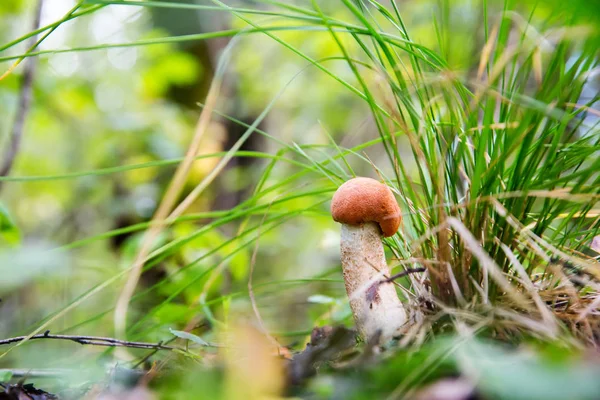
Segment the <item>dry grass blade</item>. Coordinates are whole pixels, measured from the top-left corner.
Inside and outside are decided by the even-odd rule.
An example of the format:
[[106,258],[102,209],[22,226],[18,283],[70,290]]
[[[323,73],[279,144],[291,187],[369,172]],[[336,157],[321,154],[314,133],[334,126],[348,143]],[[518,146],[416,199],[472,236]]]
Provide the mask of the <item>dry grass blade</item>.
[[481,246],[477,240],[461,221],[453,217],[448,217],[447,222],[459,235],[470,252],[476,257],[484,271],[485,275],[489,275],[504,291],[506,295],[513,299],[520,308],[527,309],[531,309],[531,304],[523,295],[516,290],[506,278],[500,268]]
[[115,331],[118,337],[123,337],[125,333],[128,307],[140,277],[144,263],[152,248],[154,242],[165,226],[167,217],[173,218],[179,215],[177,211],[182,212],[181,204],[173,213],[169,214],[178,198],[183,188],[192,165],[198,152],[201,140],[210,122],[211,116],[217,100],[221,85],[221,78],[216,76],[213,80],[206,99],[206,104],[201,113],[191,142],[184,159],[178,167],[166,193],[151,221],[151,226],[144,236],[142,243],[126,282],[117,301],[114,317]]
[[576,322],[580,322],[584,320],[589,314],[596,310],[597,310],[600,305],[600,295],[597,295],[595,299],[587,306],[580,312],[576,320]]
[[483,48],[478,68],[477,75],[477,80],[482,82],[484,71],[485,73],[485,68],[489,61],[492,55],[497,36],[499,26],[497,23],[493,28],[486,43]]
[[552,332],[556,333],[557,328],[556,319],[540,296],[538,292],[524,268],[515,255],[508,246],[502,243],[500,245],[503,251],[511,262],[512,266],[517,272],[523,282],[528,294],[529,294],[535,303],[544,321]]

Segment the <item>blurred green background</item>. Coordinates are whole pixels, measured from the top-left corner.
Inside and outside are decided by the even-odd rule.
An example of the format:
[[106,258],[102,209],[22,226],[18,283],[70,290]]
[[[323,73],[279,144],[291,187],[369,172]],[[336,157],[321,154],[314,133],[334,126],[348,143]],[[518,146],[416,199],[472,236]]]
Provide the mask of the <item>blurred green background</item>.
[[[224,155],[260,116],[259,130],[242,143],[240,151],[185,213],[183,219],[165,229],[153,244],[153,249],[171,248],[154,258],[142,277],[130,307],[127,339],[154,342],[175,339],[171,331],[195,326],[194,333],[211,342],[219,342],[219,321],[257,323],[248,292],[249,266],[254,265],[252,280],[257,305],[268,330],[283,344],[301,348],[315,325],[352,324],[339,265],[339,226],[330,219],[328,200],[338,183],[319,173],[319,164],[337,155],[336,145],[349,149],[380,137],[367,103],[338,82],[266,35],[259,33],[203,39],[211,32],[249,29],[249,25],[228,11],[185,7],[185,5],[216,6],[211,2],[193,0],[129,3],[90,1],[80,5],[81,16],[62,23],[38,46],[31,104],[11,174],[1,182],[2,246],[0,257],[0,338],[26,335],[104,282],[113,281],[49,324],[51,333],[114,336],[113,311],[124,281],[122,277],[139,252],[143,235],[192,139],[212,80],[223,71],[223,82],[212,118],[197,155],[211,155],[194,162],[179,201],[206,177]],[[494,23],[503,10],[510,9],[516,25],[529,23],[540,31],[572,24],[590,27],[589,39],[598,44],[599,1],[411,1],[397,2],[412,40],[438,53],[456,74],[474,78],[492,23],[484,25],[483,13]],[[68,343],[40,342],[14,348],[0,358],[0,368],[69,369],[73,384],[102,380],[106,369],[117,360],[112,351]],[[337,76],[356,84],[355,78],[330,33],[311,29],[308,22],[286,20],[280,15],[248,15],[254,23],[282,26],[276,36],[327,67]],[[0,74],[30,47],[27,39],[11,46],[12,41],[31,32],[37,1],[5,0],[0,1]],[[236,396],[221,387],[218,372],[205,370],[196,377],[167,379],[159,398],[195,398],[202,389],[206,398]],[[6,154],[19,103],[25,60],[0,83],[0,131],[3,135],[1,154]],[[347,157],[355,173],[373,176],[372,162],[384,175],[392,175],[393,167],[380,142]],[[43,0],[40,27],[59,21],[78,4],[73,0]],[[335,1],[319,1],[323,14],[358,24],[356,17]],[[380,91],[382,104],[389,100],[377,74],[365,71],[365,78]],[[269,2],[233,1],[227,5],[265,11]],[[325,398],[332,395],[325,377],[311,389]],[[408,138],[400,137],[398,150],[411,166]],[[360,50],[356,41],[342,37],[347,50],[353,54]],[[210,365],[209,354],[191,362],[198,368]],[[597,96],[599,81],[594,79],[584,95]],[[258,208],[235,214],[240,204]],[[288,3],[312,9],[308,0]],[[227,60],[223,70],[218,69],[219,60]],[[383,31],[391,26],[379,19]],[[147,352],[133,351],[141,359]]]

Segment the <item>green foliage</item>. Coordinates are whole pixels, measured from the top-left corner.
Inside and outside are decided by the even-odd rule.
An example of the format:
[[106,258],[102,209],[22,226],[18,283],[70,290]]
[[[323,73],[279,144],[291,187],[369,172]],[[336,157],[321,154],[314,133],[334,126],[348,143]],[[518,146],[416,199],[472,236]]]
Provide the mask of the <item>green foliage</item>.
[[177,337],[188,340],[197,344],[204,346],[209,346],[209,344],[198,336],[191,334],[187,332],[170,329],[170,332]]
[[0,203],[0,236],[2,240],[4,246],[14,246],[19,244],[21,240],[21,233],[18,227],[14,222],[11,216],[5,206]]
[[0,6],[0,14],[6,13],[9,14],[14,14],[22,10],[26,3],[20,0],[5,0]]
[[[40,238],[61,249],[48,252],[25,246],[0,254],[3,293],[27,292],[32,299],[0,329],[5,336],[45,330],[110,334],[115,300],[141,247],[145,231],[192,139],[197,115],[178,103],[173,93],[186,89],[199,93],[212,77],[225,79],[212,121],[184,187],[186,195],[231,157],[237,165],[223,171],[184,214],[173,219],[152,244],[132,305],[126,339],[147,341],[188,340],[191,352],[135,354],[136,362],[148,357],[167,370],[153,385],[162,398],[224,398],[236,369],[222,359],[232,356],[206,345],[228,339],[219,330],[250,320],[269,338],[300,352],[312,327],[352,323],[338,263],[337,228],[328,213],[328,199],[342,182],[355,175],[378,176],[395,190],[405,216],[401,232],[386,241],[388,257],[404,267],[427,267],[429,283],[414,275],[399,282],[416,325],[376,363],[347,369],[324,364],[318,377],[298,391],[319,398],[411,395],[441,378],[459,375],[475,383],[480,394],[492,398],[593,398],[598,391],[597,366],[585,364],[570,342],[594,343],[600,325],[593,311],[578,321],[597,294],[597,255],[588,248],[600,229],[597,208],[600,192],[600,133],[598,129],[598,23],[595,3],[489,1],[474,5],[461,1],[262,1],[243,7],[215,0],[210,3],[88,0],[39,30],[63,29],[65,37],[60,49],[43,40],[43,48],[26,53],[22,44],[35,34],[22,28],[0,28],[0,67],[36,55],[39,59],[34,99],[13,176],[3,177],[3,205],[0,209],[0,232],[5,246]],[[151,7],[198,14],[232,28],[199,27],[197,33],[177,37],[151,27]],[[0,84],[0,121],[12,121],[20,88],[19,67]],[[74,358],[89,358],[89,365],[119,358],[85,351],[76,357],[64,350],[58,359],[35,357],[43,366],[82,365]],[[196,53],[208,41],[231,40],[216,53],[222,63],[213,70]],[[25,345],[1,350],[0,366],[29,364]],[[469,330],[485,338],[500,338],[514,347],[446,335]],[[25,1],[0,4],[0,23],[23,9]],[[579,293],[566,277],[571,269],[588,279]],[[257,358],[255,375],[236,385],[258,383],[264,354],[250,353]],[[117,38],[93,34],[114,20]],[[72,264],[69,276],[49,277],[68,262]],[[226,140],[220,134],[233,126],[241,133]],[[239,148],[250,139],[256,139],[259,149]],[[222,210],[219,200],[235,198],[232,206]]]
[[13,374],[12,373],[11,371],[4,371],[0,372],[0,382],[7,382],[11,379]]
[[[461,375],[476,383],[479,391],[485,398],[498,399],[562,399],[566,398],[581,399],[594,399],[598,390],[598,382],[594,377],[598,372],[598,366],[592,363],[586,362],[576,349],[556,346],[552,343],[546,343],[544,353],[539,352],[529,346],[519,349],[510,347],[493,342],[461,337],[442,337],[415,351],[400,351],[384,362],[374,367],[362,369],[353,377],[360,382],[352,389],[353,397],[357,399],[379,397],[392,392],[394,397],[411,398],[422,387],[444,378]],[[343,384],[343,374],[339,374],[340,384],[334,385],[339,391]]]
[[[170,86],[186,86],[198,80],[201,74],[201,70],[196,59],[190,54],[179,51],[173,46],[165,43],[149,47],[146,49],[148,67],[143,71],[142,80],[145,95],[151,98],[164,98]],[[154,32],[151,38],[159,38],[166,34],[163,32]]]
[[535,398],[554,399],[574,398],[579,399],[594,399],[600,389],[600,384],[594,377],[599,373],[598,366],[579,361],[573,362],[552,363],[548,360],[527,352],[518,352],[510,351],[496,344],[475,342],[458,349],[455,358],[462,371],[467,374],[477,375],[481,391],[492,398],[507,399],[531,399]]

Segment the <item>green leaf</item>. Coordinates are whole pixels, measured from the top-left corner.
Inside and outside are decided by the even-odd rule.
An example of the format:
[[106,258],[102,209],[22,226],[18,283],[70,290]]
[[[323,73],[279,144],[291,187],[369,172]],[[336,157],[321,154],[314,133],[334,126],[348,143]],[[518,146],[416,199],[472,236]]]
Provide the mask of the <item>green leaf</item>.
[[0,202],[0,236],[2,239],[1,241],[10,246],[15,246],[21,243],[21,233],[19,229],[15,223],[6,207]]
[[9,381],[12,377],[13,375],[12,371],[8,370],[0,370],[0,382],[5,382]]
[[203,346],[210,346],[210,344],[198,336],[195,335],[187,332],[176,330],[174,330],[170,328],[170,332],[175,336],[184,339],[188,340]]
[[470,341],[456,349],[455,358],[460,368],[467,376],[471,374],[477,379],[480,390],[492,398],[505,399],[587,399],[596,399],[600,390],[600,382],[598,378],[600,371],[597,365],[589,364],[582,362],[566,362],[554,363],[541,357],[533,352],[511,350],[506,347],[491,342],[475,341]]

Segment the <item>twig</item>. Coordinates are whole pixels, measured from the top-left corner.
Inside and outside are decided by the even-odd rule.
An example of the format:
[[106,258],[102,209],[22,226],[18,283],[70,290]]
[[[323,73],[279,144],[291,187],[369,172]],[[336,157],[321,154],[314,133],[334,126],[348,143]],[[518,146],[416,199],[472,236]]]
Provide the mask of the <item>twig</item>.
[[395,280],[413,273],[425,272],[426,268],[421,267],[419,268],[407,269],[401,272],[397,273],[382,281],[380,282],[383,283],[387,283],[392,282]]
[[[375,300],[378,290],[379,286],[386,283],[391,283],[395,280],[408,275],[412,273],[425,272],[426,268],[419,267],[421,268],[408,269],[399,273],[393,275],[387,278],[380,280],[375,280],[379,277],[372,278],[365,286],[365,293],[368,301],[371,302]],[[366,261],[381,275],[382,273],[373,265],[365,257],[365,261]],[[362,293],[362,290],[356,290],[354,294],[350,299],[351,301],[359,292]],[[370,285],[367,288],[366,285]]]
[[[90,345],[110,347],[123,347],[149,349],[164,350],[180,350],[185,351],[185,349],[173,346],[165,345],[161,342],[157,343],[137,342],[129,341],[106,337],[67,335],[56,335],[47,333],[35,335],[30,337],[29,340],[38,339],[48,339],[72,341],[84,345]],[[28,338],[28,336],[19,336],[16,337],[0,340],[0,346],[3,345],[20,342]]]
[[[11,130],[8,146],[5,151],[0,169],[0,176],[6,176],[10,173],[20,146],[26,118],[30,108],[32,100],[32,89],[37,62],[35,56],[26,62],[23,72],[19,101],[14,123]],[[43,0],[39,0],[37,6],[32,27],[34,31],[39,28],[41,19],[41,13],[43,5]],[[37,37],[33,36],[30,42],[35,46]]]
[[[132,368],[135,369],[142,365],[160,350],[161,349],[155,348],[145,356],[135,363]],[[169,343],[177,339],[175,336],[163,343]]]

